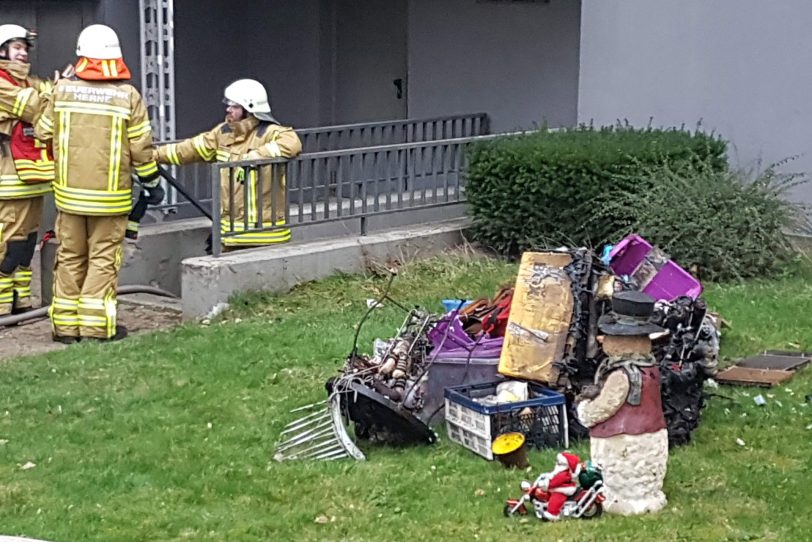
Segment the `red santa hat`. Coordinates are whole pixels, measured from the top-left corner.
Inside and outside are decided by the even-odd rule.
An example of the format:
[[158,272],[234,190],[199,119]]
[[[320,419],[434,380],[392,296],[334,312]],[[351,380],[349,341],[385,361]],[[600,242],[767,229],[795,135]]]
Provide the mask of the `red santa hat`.
[[581,471],[581,466],[579,457],[569,452],[562,452],[557,455],[556,460],[557,464],[568,469],[572,476],[578,476]]

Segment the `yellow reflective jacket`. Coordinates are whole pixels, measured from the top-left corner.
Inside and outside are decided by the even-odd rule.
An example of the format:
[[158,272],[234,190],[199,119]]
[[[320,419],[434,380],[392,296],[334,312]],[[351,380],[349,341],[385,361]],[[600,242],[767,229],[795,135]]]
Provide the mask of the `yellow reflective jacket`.
[[[0,76],[0,200],[37,197],[51,191],[51,181],[53,177],[53,162],[48,158],[45,143],[41,143],[43,151],[42,158],[29,164],[16,164],[11,154],[10,139],[13,129],[21,121],[32,125],[44,108],[44,96],[50,92],[52,84],[29,75],[30,64],[0,60],[0,69],[13,79],[16,85]],[[26,169],[39,172],[41,177],[48,178],[42,182],[26,182],[19,177],[25,175],[26,165],[31,166]]]
[[152,132],[146,108],[138,91],[132,86],[122,81],[90,81],[72,79],[58,81],[43,113],[35,126],[37,137],[43,140],[52,140],[56,169],[54,184],[55,203],[58,209],[71,214],[108,216],[129,214],[132,206],[132,173],[147,182],[158,175],[157,165],[153,158]]
[[[277,183],[273,183],[273,165],[261,166],[258,180],[255,169],[246,176],[242,170],[234,172],[234,181],[229,181],[229,168],[221,169],[221,231],[225,233],[230,231],[243,232],[233,236],[222,237],[225,246],[257,246],[290,241],[290,229],[278,227],[285,226],[285,175],[277,175]],[[219,124],[211,130],[186,140],[157,147],[157,162],[178,165],[202,161],[212,161],[225,162],[252,159],[271,158],[293,158],[301,152],[301,140],[292,128],[258,120],[252,116],[237,122]],[[250,229],[258,228],[261,210],[262,228],[275,228],[271,231],[245,231],[246,218]]]

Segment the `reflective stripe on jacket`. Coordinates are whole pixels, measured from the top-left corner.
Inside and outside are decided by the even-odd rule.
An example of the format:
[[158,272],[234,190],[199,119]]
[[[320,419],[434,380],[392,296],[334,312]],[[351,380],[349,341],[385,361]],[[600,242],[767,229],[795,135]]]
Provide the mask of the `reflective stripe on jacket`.
[[37,135],[40,139],[52,140],[56,165],[54,191],[57,208],[68,213],[82,215],[127,215],[132,207],[132,173],[146,180],[154,178],[158,172],[153,156],[152,132],[146,108],[138,91],[132,85],[119,81],[87,81],[75,79],[59,81],[54,88],[53,95],[35,127]]
[[[290,240],[290,229],[284,228],[286,212],[285,175],[277,176],[278,182],[273,183],[272,165],[259,167],[259,178],[256,169],[250,170],[247,175],[240,167],[234,171],[233,190],[233,201],[229,202],[230,192],[229,168],[221,169],[221,229],[222,233],[243,232],[221,238],[225,246],[254,246],[286,242]],[[161,146],[157,150],[157,161],[177,165],[203,161],[229,162],[247,159],[247,154],[252,151],[257,158],[293,158],[301,152],[301,140],[292,128],[261,121],[252,116],[239,122],[219,124],[209,131],[180,142]],[[262,228],[275,228],[270,231],[246,231],[245,225],[247,220],[249,230],[259,227],[260,215]]]
[[32,130],[31,125],[42,111],[45,105],[44,94],[50,93],[50,84],[29,75],[29,65],[0,59],[0,199],[17,199],[41,196],[51,191],[51,182],[53,178],[54,164],[47,152],[46,145],[30,138]]

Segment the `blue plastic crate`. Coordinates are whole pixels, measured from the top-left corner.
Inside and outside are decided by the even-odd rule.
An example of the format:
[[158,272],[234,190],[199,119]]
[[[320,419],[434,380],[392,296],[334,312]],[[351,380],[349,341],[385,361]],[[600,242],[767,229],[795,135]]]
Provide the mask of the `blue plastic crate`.
[[535,383],[528,383],[530,398],[525,401],[487,405],[479,403],[474,399],[495,394],[497,385],[505,380],[451,387],[445,388],[445,414],[449,438],[488,459],[493,459],[489,444],[500,434],[513,431],[522,432],[526,437],[528,446],[539,448],[555,448],[564,449],[568,447],[568,426],[566,410],[566,398],[561,394]]

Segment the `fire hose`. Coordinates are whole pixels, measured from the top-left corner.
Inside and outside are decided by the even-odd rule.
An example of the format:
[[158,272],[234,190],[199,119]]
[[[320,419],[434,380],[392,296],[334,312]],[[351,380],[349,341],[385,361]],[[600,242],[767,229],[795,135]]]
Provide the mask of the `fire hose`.
[[[158,171],[159,175],[182,196],[194,207],[202,214],[210,220],[213,220],[211,213],[199,202],[187,192],[183,186],[167,171],[159,166]],[[142,189],[141,193],[132,210],[129,215],[128,221],[140,224],[146,214],[149,205],[147,195],[148,189]]]
[[[165,179],[179,194],[185,198],[199,211],[210,220],[213,220],[212,214],[184,189],[182,185],[167,171],[164,168],[158,167],[159,175]],[[11,326],[26,322],[47,316],[48,306],[37,309],[20,314],[0,317],[0,327]],[[175,295],[160,288],[149,286],[145,286],[131,285],[117,288],[117,294],[148,293],[164,297],[177,298]],[[143,195],[136,203],[134,211],[136,211],[137,217],[130,216],[137,222],[140,222],[146,211],[147,204]]]
[[158,167],[159,175],[165,179],[169,185],[170,185],[181,195],[185,198],[199,211],[210,220],[213,220],[212,214],[206,209],[193,197],[182,186],[170,173],[163,168]]
[[[25,322],[47,316],[48,307],[41,307],[41,308],[15,315],[0,317],[0,327],[16,325]],[[174,294],[157,287],[141,285],[128,285],[117,288],[117,294],[121,295],[139,293],[145,293],[172,298],[178,298]]]

